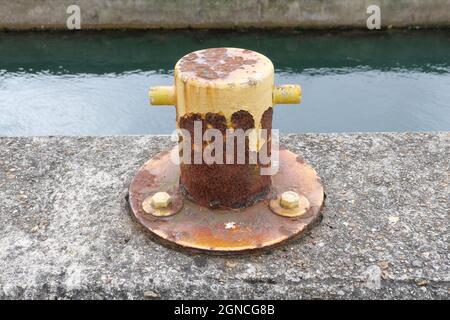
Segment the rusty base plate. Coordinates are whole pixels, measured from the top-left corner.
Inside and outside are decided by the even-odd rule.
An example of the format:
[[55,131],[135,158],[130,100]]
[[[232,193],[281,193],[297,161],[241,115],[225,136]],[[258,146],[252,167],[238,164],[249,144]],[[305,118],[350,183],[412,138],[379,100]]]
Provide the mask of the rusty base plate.
[[[247,208],[226,210],[203,207],[183,197],[179,190],[179,166],[170,161],[170,151],[165,151],[152,158],[139,169],[129,188],[129,200],[132,216],[143,226],[167,244],[175,244],[183,248],[215,254],[241,254],[270,248],[287,240],[300,236],[321,220],[321,210],[324,200],[324,190],[316,171],[293,153],[285,149],[281,149],[279,156],[280,169],[278,173],[272,177],[272,189],[266,198]],[[309,200],[311,207],[306,213],[299,217],[285,217],[272,212],[269,206],[270,199],[274,199],[283,192],[290,190],[305,196]],[[167,191],[177,203],[182,200],[182,208],[173,215],[165,217],[156,217],[144,211],[142,206],[143,200],[159,191]]]

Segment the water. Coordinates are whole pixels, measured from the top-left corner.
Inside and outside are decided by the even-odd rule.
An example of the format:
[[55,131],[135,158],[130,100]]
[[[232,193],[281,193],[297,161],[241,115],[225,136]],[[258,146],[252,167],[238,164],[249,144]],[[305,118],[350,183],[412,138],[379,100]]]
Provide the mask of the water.
[[198,31],[142,32],[37,33],[0,33],[0,135],[100,135],[123,134],[168,134],[175,128],[175,111],[173,107],[149,107],[147,92],[150,86],[172,84],[174,63],[184,54],[201,48],[227,46],[252,49],[267,55],[276,66],[276,83],[297,83],[303,86],[303,101],[301,105],[281,105],[276,107],[273,126],[285,132],[425,131],[450,131],[450,31],[342,32],[329,33],[321,32],[266,32],[252,33]]

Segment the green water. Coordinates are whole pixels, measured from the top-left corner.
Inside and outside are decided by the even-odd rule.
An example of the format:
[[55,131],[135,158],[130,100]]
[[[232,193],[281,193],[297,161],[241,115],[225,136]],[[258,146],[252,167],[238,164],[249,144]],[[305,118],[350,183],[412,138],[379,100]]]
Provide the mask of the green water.
[[173,65],[183,54],[203,48],[229,46],[253,49],[268,56],[276,67],[276,83],[297,83],[303,86],[303,101],[301,105],[281,105],[275,108],[274,126],[284,132],[421,131],[450,131],[450,31],[435,31],[360,32],[249,32],[172,31],[124,32],[28,33],[0,33],[0,135],[98,135],[121,134],[168,134],[175,127],[175,112],[173,107],[152,107],[148,105],[147,91],[150,86],[172,84]]

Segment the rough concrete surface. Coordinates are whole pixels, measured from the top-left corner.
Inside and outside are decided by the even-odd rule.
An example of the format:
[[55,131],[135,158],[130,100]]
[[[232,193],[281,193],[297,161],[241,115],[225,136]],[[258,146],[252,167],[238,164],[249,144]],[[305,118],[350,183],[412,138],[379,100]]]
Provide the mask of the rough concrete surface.
[[316,168],[323,180],[327,195],[323,222],[307,236],[264,254],[244,257],[219,257],[187,254],[167,248],[153,241],[145,231],[130,218],[125,199],[128,185],[135,171],[149,158],[171,145],[169,137],[151,136],[101,137],[46,137],[0,138],[0,298],[123,298],[127,299],[184,298],[403,298],[450,299],[450,133],[374,133],[370,134],[298,134],[285,136],[281,139],[290,149],[300,154]]
[[72,12],[67,13],[67,8],[71,5],[79,5],[81,16],[81,29],[98,28],[222,28],[249,27],[266,28],[277,27],[316,28],[337,28],[346,27],[366,29],[366,21],[371,14],[366,11],[371,4],[380,6],[382,27],[450,27],[450,0],[342,0],[191,0],[25,0],[0,0],[0,28],[11,29],[49,28],[66,29],[66,21]]

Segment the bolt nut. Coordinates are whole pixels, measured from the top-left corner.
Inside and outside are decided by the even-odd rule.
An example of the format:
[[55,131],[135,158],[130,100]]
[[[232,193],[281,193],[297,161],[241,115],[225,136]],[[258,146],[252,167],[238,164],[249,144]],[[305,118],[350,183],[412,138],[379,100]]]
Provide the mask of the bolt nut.
[[145,212],[148,213],[155,214],[155,210],[158,211],[158,209],[165,209],[169,207],[171,203],[171,196],[166,192],[157,192],[155,194],[144,199],[142,206]]
[[297,208],[299,205],[300,199],[299,195],[295,192],[291,191],[287,191],[283,193],[282,194],[280,198],[280,204],[282,208],[288,209]]
[[269,206],[273,212],[279,215],[286,217],[298,217],[303,215],[308,212],[311,206],[308,198],[293,191],[286,191],[280,195],[275,199],[270,200]]
[[156,209],[166,208],[169,207],[169,206],[171,202],[171,196],[166,192],[156,192],[151,198],[151,206]]

